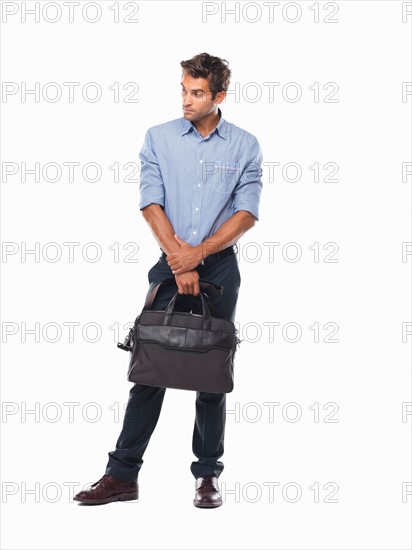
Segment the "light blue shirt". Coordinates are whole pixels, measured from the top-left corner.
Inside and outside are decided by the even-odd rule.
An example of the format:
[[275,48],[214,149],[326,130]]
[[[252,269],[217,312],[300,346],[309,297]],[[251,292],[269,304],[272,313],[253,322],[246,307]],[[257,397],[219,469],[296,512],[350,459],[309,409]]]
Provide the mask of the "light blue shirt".
[[139,155],[141,162],[140,187],[140,210],[151,203],[160,204],[178,236],[192,246],[199,244],[214,234],[225,221],[238,211],[246,210],[259,220],[259,204],[262,185],[262,153],[260,145],[254,135],[223,119],[219,108],[220,119],[216,128],[204,138],[197,130],[194,125],[183,117],[151,127],[147,130],[142,148]]

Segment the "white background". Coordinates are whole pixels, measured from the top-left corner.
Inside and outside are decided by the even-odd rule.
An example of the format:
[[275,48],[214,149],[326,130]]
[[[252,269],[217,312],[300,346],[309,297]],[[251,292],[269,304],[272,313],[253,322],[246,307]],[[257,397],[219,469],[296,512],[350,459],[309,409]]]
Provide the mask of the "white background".
[[[411,549],[411,414],[410,380],[410,337],[401,333],[410,330],[410,255],[402,258],[402,243],[410,243],[410,176],[402,179],[402,163],[410,163],[411,94],[402,97],[402,83],[411,82],[411,14],[402,21],[402,10],[412,11],[411,4],[396,1],[280,2],[272,14],[264,2],[239,3],[239,21],[232,14],[223,19],[224,3],[180,2],[99,2],[101,17],[96,23],[87,22],[80,9],[89,3],[88,17],[96,17],[92,3],[80,2],[71,23],[67,6],[41,1],[38,23],[31,14],[24,23],[21,2],[2,3],[2,168],[17,172],[2,178],[2,402],[2,546],[8,549],[220,548],[235,549]],[[225,505],[210,512],[193,507],[194,479],[190,471],[195,393],[167,389],[160,420],[147,449],[139,477],[140,501],[87,507],[72,501],[72,494],[103,476],[109,450],[114,449],[131,385],[126,379],[128,356],[115,346],[142,308],[148,285],[146,272],[157,260],[160,249],[138,210],[138,179],[126,181],[125,163],[136,163],[147,127],[181,116],[180,61],[204,51],[228,60],[232,71],[231,92],[222,107],[223,117],[257,136],[265,161],[259,223],[239,240],[239,264],[242,280],[236,316],[243,340],[235,361],[235,391],[227,396],[227,421],[223,472],[219,480]],[[88,102],[80,92],[89,82],[97,82],[103,92],[100,101]],[[100,181],[86,181],[80,169],[89,162],[101,165]],[[56,82],[63,95],[55,103],[46,97],[47,83]],[[22,180],[23,162],[31,169],[39,162],[41,177]],[[138,102],[125,102],[127,82],[136,82]],[[53,182],[54,169],[42,176],[41,171],[50,162],[60,165],[62,176]],[[64,162],[80,163],[71,182]],[[33,89],[38,82],[40,97],[22,94],[22,87]],[[95,250],[87,244],[96,242],[101,251],[100,261],[91,261]],[[65,82],[78,82],[72,103]],[[119,162],[121,181],[115,181],[110,167]],[[137,5],[136,23],[123,22]],[[67,242],[78,243],[70,262]],[[101,328],[101,337],[93,343],[93,325]],[[55,5],[61,6],[61,20],[51,24],[56,12]],[[330,183],[328,163],[338,168]],[[119,101],[114,101],[114,83],[119,83]],[[271,98],[267,82],[278,82]],[[76,323],[72,342],[67,323]],[[315,163],[319,163],[319,182],[313,177]],[[271,338],[268,323],[278,323]],[[16,13],[5,18],[5,6]],[[23,253],[38,246],[36,255]],[[270,163],[278,163],[271,178]]]

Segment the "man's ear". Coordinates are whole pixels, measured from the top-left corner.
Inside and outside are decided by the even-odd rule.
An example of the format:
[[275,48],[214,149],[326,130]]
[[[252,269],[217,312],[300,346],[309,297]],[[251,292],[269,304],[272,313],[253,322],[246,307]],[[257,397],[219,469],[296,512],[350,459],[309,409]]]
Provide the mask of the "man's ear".
[[220,104],[225,98],[227,94],[227,92],[223,91],[217,94],[215,99],[213,100],[215,104]]

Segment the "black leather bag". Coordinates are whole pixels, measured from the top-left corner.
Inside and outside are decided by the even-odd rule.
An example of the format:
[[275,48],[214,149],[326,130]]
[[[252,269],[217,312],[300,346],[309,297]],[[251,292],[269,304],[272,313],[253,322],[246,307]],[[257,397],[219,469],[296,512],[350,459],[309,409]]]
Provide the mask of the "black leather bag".
[[200,280],[200,295],[192,296],[194,303],[198,302],[202,314],[184,311],[178,311],[175,307],[181,296],[189,296],[175,293],[165,310],[151,310],[153,301],[161,285],[174,282],[174,278],[164,280],[154,287],[148,297],[142,311],[138,316],[123,343],[117,343],[118,348],[131,352],[127,377],[129,381],[145,385],[215,393],[230,393],[234,386],[234,359],[237,347],[240,343],[234,323],[230,320],[220,317],[208,296],[210,292],[223,293],[223,287],[204,280]]

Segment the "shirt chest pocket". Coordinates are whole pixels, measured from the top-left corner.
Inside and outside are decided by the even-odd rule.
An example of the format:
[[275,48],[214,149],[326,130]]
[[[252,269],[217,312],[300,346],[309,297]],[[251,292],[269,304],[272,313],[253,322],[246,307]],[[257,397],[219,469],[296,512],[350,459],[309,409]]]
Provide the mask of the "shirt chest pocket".
[[236,162],[223,160],[216,160],[216,161],[204,163],[204,182],[216,192],[218,193],[231,194],[236,185],[241,175],[241,169],[240,162]]

